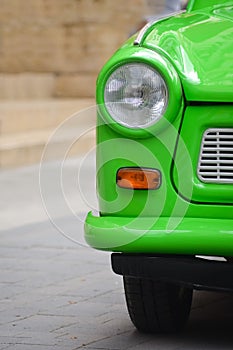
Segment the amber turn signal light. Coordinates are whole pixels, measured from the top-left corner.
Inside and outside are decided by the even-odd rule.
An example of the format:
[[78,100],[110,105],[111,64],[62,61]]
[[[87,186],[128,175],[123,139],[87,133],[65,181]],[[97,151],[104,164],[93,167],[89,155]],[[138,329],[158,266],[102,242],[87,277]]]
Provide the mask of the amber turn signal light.
[[154,190],[159,188],[161,183],[161,174],[159,170],[155,169],[151,169],[135,167],[131,167],[133,168],[122,168],[118,170],[117,175],[117,184],[120,188],[143,190],[141,189],[148,190]]

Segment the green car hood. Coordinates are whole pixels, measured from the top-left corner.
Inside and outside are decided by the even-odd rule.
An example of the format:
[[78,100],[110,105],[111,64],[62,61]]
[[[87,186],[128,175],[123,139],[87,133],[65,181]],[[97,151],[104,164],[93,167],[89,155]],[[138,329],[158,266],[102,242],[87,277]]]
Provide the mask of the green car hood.
[[142,37],[138,45],[149,48],[162,54],[170,60],[176,69],[180,77],[186,98],[189,101],[222,102],[233,102],[233,0],[224,4],[183,13],[169,18],[160,20],[149,27]]

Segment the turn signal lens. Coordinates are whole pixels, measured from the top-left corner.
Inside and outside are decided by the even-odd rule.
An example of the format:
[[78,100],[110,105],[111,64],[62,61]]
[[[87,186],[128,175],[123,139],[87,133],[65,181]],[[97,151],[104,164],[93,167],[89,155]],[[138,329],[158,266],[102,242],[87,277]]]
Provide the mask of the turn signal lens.
[[161,174],[159,170],[154,169],[140,168],[136,167],[134,168],[122,168],[118,170],[117,175],[117,185],[122,188],[130,189],[147,190],[154,190],[159,188],[161,183]]

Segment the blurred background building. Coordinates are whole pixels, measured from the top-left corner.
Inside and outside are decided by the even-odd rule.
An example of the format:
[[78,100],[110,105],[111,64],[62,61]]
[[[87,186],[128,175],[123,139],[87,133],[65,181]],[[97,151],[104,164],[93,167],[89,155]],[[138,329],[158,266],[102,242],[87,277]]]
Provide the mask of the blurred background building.
[[[0,9],[0,167],[25,164],[38,161],[49,134],[57,125],[71,114],[82,108],[94,103],[95,83],[98,72],[105,62],[124,41],[132,31],[150,11],[147,0],[31,0],[0,0]],[[155,0],[157,13],[161,12],[164,5],[164,0]]]
[[[146,0],[119,0],[115,1],[107,0],[1,0],[0,19],[0,99],[44,98],[57,97],[93,97],[95,90],[95,80],[99,70],[108,57],[120,46],[134,26],[141,21],[142,17],[148,12]],[[159,13],[163,0],[156,0]]]

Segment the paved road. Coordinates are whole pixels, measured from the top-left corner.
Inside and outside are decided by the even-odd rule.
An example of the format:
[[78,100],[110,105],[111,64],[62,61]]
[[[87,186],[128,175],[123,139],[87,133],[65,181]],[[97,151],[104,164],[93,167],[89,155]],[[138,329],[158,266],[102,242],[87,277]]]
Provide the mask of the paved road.
[[[43,167],[41,179],[42,192],[50,219],[48,217],[42,205],[38,183],[39,166],[35,166],[9,171],[4,171],[0,174],[1,208],[0,218],[1,222],[0,243],[0,349],[21,350],[32,350],[61,349],[67,350],[86,349],[90,350],[99,349],[170,350],[233,349],[232,325],[233,321],[233,299],[231,295],[199,292],[195,294],[190,321],[184,333],[179,335],[159,336],[142,335],[135,330],[129,320],[125,305],[121,278],[110,271],[108,254],[97,252],[85,246],[83,239],[82,221],[88,208],[96,205],[91,182],[94,178],[93,162],[91,158],[83,162],[83,171],[78,171],[81,159],[67,161],[63,187],[63,199],[57,188],[56,175],[59,163],[51,163]],[[85,195],[81,195],[77,189],[77,173],[81,173],[80,178]]]

